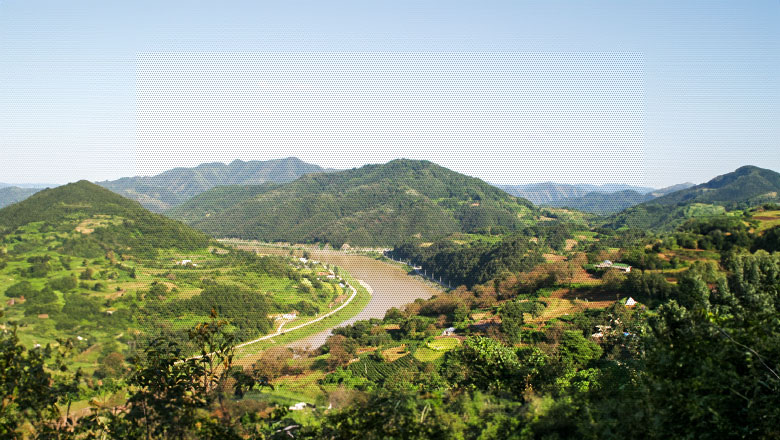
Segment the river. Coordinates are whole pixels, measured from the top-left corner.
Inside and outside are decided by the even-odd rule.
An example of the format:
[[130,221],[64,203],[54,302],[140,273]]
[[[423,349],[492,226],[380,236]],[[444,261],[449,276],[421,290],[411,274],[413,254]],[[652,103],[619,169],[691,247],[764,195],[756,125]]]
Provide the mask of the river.
[[[370,286],[371,298],[369,302],[363,310],[353,317],[327,330],[312,335],[289,344],[288,346],[298,348],[315,348],[321,346],[330,334],[333,328],[351,324],[359,320],[364,320],[372,318],[383,318],[388,310],[394,307],[399,309],[419,298],[426,299],[442,291],[417,278],[409,275],[402,268],[397,265],[381,261],[362,255],[348,254],[340,251],[306,248],[312,259],[335,265],[347,271],[353,278],[357,279]],[[246,250],[252,250],[260,254],[279,255],[289,255],[290,248],[273,247],[265,245],[256,245],[249,242],[229,242],[233,246]]]

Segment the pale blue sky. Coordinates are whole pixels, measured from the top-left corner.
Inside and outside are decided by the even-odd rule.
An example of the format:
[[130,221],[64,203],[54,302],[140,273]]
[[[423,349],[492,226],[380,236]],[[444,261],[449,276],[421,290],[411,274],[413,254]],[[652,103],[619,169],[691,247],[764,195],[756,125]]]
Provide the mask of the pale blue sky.
[[142,2],[0,0],[0,182],[65,182],[80,179],[101,180],[209,161],[264,159],[294,156],[325,166],[343,168],[400,157],[426,158],[461,172],[499,183],[623,181],[659,187],[688,180],[700,182],[748,163],[780,170],[778,114],[780,109],[780,2],[673,1],[393,2]]

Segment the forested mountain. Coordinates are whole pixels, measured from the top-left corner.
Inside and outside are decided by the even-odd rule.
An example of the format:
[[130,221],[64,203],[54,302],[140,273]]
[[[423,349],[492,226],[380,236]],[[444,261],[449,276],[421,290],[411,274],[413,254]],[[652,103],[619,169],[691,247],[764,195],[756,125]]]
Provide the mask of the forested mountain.
[[176,168],[154,176],[140,176],[123,178],[113,181],[97,182],[98,184],[124,196],[140,202],[144,207],[157,212],[164,211],[216,186],[227,185],[258,185],[268,182],[283,183],[292,181],[307,173],[330,171],[313,164],[306,163],[293,157],[283,159],[264,161],[247,161],[235,160],[229,164],[216,162],[203,164],[192,168]]
[[[467,232],[497,228],[513,230],[536,217],[537,211],[530,202],[510,195],[478,179],[460,174],[426,161],[395,160],[386,164],[365,166],[360,168],[332,173],[309,174],[293,182],[273,188],[257,189],[216,189],[202,195],[187,206],[194,212],[193,205],[204,204],[214,211],[199,219],[194,219],[182,210],[174,210],[170,214],[210,234],[271,241],[308,242],[328,242],[334,245],[388,246],[411,237],[430,240],[456,232]],[[228,200],[235,200],[235,206],[226,207]],[[247,198],[252,191],[258,192],[256,196]]]
[[608,224],[613,227],[621,227],[625,226],[643,229],[659,229],[670,230],[682,223],[687,218],[720,214],[727,210],[740,209],[780,200],[780,174],[774,171],[753,166],[743,166],[733,172],[716,177],[708,182],[662,196],[630,208],[610,218]]
[[41,190],[37,188],[23,188],[15,186],[6,186],[4,187],[0,187],[0,208],[4,207],[23,200]]

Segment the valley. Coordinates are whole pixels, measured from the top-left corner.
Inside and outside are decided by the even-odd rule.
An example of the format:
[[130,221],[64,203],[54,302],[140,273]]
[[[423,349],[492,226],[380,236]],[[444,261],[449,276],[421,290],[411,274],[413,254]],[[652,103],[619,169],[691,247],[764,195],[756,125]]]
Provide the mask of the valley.
[[[298,348],[316,348],[325,343],[333,328],[351,325],[360,320],[382,319],[390,308],[400,309],[418,299],[427,299],[442,291],[410,275],[402,267],[364,255],[347,253],[340,251],[319,249],[315,247],[294,246],[297,256],[305,251],[315,260],[342,268],[353,277],[370,286],[371,298],[362,310],[350,318],[333,327],[294,342],[289,345]],[[292,248],[234,240],[222,240],[223,243],[242,250],[252,251],[262,255],[288,255]]]
[[[3,295],[1,343],[12,353],[7,370],[33,372],[55,397],[45,407],[50,415],[25,426],[46,426],[68,417],[81,429],[96,433],[93,420],[108,421],[114,430],[151,423],[141,409],[160,404],[160,416],[196,414],[200,424],[187,425],[192,437],[204,435],[204,425],[232,430],[242,439],[290,428],[303,439],[370,431],[377,438],[424,429],[444,437],[480,438],[487,422],[501,432],[522,424],[532,439],[547,431],[584,433],[611,430],[625,413],[649,406],[666,421],[687,408],[675,405],[693,392],[699,398],[721,394],[720,384],[770,400],[771,391],[751,389],[754,379],[776,387],[770,363],[778,347],[776,287],[780,281],[780,207],[776,204],[777,172],[747,166],[701,185],[659,196],[605,217],[568,208],[542,207],[503,193],[485,183],[423,161],[404,160],[352,170],[305,175],[290,183],[217,186],[166,212],[194,226],[147,210],[140,204],[85,180],[42,191],[0,210],[0,291]],[[765,362],[745,368],[738,355],[740,346],[749,346]],[[726,399],[712,403],[719,410],[751,417]],[[668,432],[666,424],[653,426],[654,432]],[[691,380],[680,379],[682,371],[693,371]],[[11,405],[14,416],[29,414]],[[739,344],[724,344],[723,334]],[[772,407],[756,403],[764,414]],[[727,376],[711,382],[725,368]]]

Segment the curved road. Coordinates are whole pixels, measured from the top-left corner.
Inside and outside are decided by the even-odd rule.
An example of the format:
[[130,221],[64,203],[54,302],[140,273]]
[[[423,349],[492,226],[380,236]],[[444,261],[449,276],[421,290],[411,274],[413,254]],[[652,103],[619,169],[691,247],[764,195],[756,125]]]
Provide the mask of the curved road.
[[[353,317],[327,330],[288,344],[288,346],[298,348],[316,348],[323,344],[334,328],[352,324],[359,320],[366,320],[372,318],[383,318],[388,310],[394,307],[399,309],[419,298],[426,299],[441,291],[414,277],[410,276],[401,268],[395,265],[364,256],[344,253],[339,251],[312,249],[307,249],[312,259],[335,265],[347,271],[354,279],[361,280],[363,284],[371,294],[371,299],[364,309]],[[232,242],[230,244],[242,249],[255,251],[260,254],[279,255],[289,256],[289,248],[278,248],[247,243],[239,243]]]

